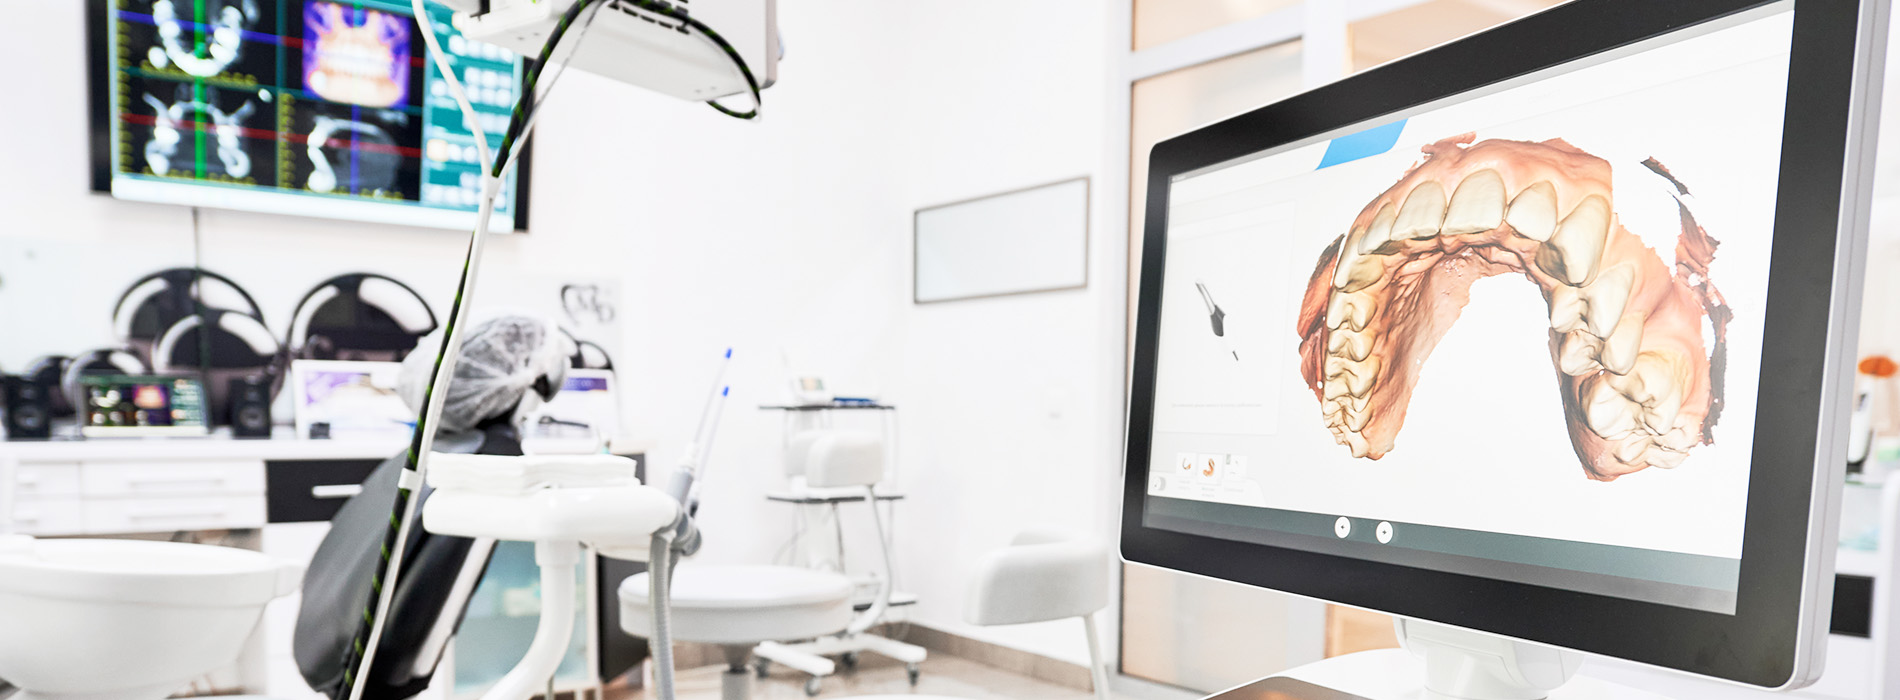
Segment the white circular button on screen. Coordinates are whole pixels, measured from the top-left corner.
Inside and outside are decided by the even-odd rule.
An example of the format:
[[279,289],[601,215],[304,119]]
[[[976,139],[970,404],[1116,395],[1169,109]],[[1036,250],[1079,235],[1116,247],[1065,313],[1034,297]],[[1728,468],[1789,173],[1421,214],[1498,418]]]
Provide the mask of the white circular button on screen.
[[1378,525],[1375,532],[1376,539],[1382,544],[1389,544],[1395,534],[1391,523],[1382,521]]
[[1335,523],[1334,529],[1337,537],[1341,538],[1345,538],[1351,534],[1351,523],[1349,519],[1342,516]]

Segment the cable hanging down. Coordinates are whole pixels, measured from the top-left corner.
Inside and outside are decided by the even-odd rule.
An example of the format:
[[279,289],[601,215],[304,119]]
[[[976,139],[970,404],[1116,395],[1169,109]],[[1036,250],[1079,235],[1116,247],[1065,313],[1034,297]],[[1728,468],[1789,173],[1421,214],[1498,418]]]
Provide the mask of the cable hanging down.
[[[531,134],[536,112],[548,96],[536,94],[536,85],[569,28],[589,8],[629,6],[676,20],[721,49],[733,62],[744,77],[755,106],[744,113],[709,101],[714,110],[739,119],[756,119],[760,113],[760,90],[756,78],[737,50],[714,30],[667,5],[651,0],[577,0],[563,14],[536,58],[524,71],[523,86],[498,150],[491,151],[483,133],[473,132],[479,162],[488,176],[483,181],[480,205],[456,293],[444,324],[444,339],[438,351],[424,394],[424,409],[418,417],[406,455],[379,560],[370,582],[372,596],[346,654],[343,674],[348,700],[362,700],[367,684],[367,674],[378,647],[396,586],[387,584],[399,577],[405,554],[405,546],[417,516],[417,494],[424,482],[448,384],[458,358],[464,312],[470,303],[485,246],[489,223],[505,175],[520,153],[518,146]],[[424,0],[412,0],[412,7],[430,55],[471,129],[481,123],[464,87],[439,44]],[[584,39],[592,14],[576,41]],[[550,89],[564,70],[564,66],[550,81]]]

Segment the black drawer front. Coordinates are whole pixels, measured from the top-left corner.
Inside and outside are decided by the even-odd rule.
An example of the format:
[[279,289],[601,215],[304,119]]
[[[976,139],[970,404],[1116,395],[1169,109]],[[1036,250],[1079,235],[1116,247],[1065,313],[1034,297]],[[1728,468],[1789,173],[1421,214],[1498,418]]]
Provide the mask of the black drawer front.
[[1867,577],[1837,574],[1835,580],[1830,631],[1835,634],[1865,638],[1870,637],[1873,579]]
[[345,459],[341,460],[290,460],[266,462],[267,518],[268,523],[329,522],[347,500],[348,487],[359,486],[383,460],[377,459]]

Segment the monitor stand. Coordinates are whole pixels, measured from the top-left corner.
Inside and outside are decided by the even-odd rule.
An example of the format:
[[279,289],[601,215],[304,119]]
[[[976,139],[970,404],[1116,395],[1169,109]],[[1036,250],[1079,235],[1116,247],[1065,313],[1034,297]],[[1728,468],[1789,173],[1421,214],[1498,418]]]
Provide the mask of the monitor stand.
[[1585,658],[1577,653],[1427,622],[1397,618],[1394,623],[1403,649],[1385,649],[1345,655],[1295,668],[1271,678],[1210,696],[1207,700],[1261,700],[1265,698],[1303,698],[1307,695],[1289,686],[1274,685],[1277,678],[1299,681],[1346,695],[1312,693],[1313,700],[1655,700],[1667,700],[1665,696],[1576,675]]

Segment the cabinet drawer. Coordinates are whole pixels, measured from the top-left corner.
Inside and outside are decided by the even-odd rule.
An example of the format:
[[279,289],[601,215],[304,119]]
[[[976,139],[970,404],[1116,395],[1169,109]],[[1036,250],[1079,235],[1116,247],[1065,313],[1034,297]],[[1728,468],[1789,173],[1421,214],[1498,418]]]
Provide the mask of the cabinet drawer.
[[93,534],[103,534],[225,529],[246,529],[262,527],[264,523],[264,499],[260,496],[214,496],[208,497],[153,498],[89,500],[84,503],[84,515],[86,531]]
[[80,466],[76,463],[42,462],[19,463],[16,473],[16,494],[21,498],[43,496],[75,496],[81,494]]
[[85,534],[85,524],[83,509],[80,499],[73,497],[49,498],[28,497],[19,499],[14,505],[12,517],[15,533],[39,536]]
[[270,461],[266,463],[268,519],[271,523],[313,522],[328,522],[349,498],[361,490],[361,484],[384,460],[296,460]]
[[83,492],[88,498],[165,495],[263,494],[265,485],[263,463],[259,461],[233,460],[228,461],[128,462],[85,463],[80,470]]

